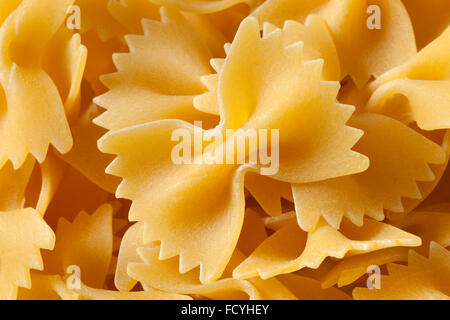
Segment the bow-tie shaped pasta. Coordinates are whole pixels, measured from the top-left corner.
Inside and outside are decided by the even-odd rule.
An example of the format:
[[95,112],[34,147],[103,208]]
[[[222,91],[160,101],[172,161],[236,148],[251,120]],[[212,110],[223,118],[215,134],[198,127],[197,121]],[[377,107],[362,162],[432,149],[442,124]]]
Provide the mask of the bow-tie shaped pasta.
[[[76,114],[76,101],[79,91],[87,50],[81,45],[79,35],[70,36],[63,25],[67,7],[74,1],[24,0],[5,20],[0,29],[0,42],[2,50],[0,56],[0,85],[0,99],[2,124],[0,128],[0,168],[9,158],[16,169],[20,167],[30,152],[40,163],[44,161],[50,142],[61,154],[69,151],[72,145],[72,139],[67,118]],[[64,68],[56,71],[49,61],[56,55],[61,55]]]
[[[242,24],[233,43],[220,76],[219,97],[221,107],[221,124],[211,132],[216,133],[226,129],[271,129],[280,128],[280,156],[279,171],[273,177],[280,180],[292,182],[313,182],[362,171],[367,168],[368,160],[351,149],[362,133],[345,125],[353,110],[351,106],[339,105],[335,99],[339,84],[321,81],[322,71],[322,61],[304,61],[302,57],[302,45],[299,43],[285,47],[281,29],[261,38],[258,24],[255,19],[247,19]],[[219,278],[234,250],[241,229],[244,212],[244,173],[249,170],[248,165],[230,164],[187,164],[175,165],[171,159],[172,150],[171,135],[177,129],[186,130],[190,136],[200,129],[182,121],[164,120],[135,126],[106,134],[98,143],[103,152],[120,155],[106,170],[110,173],[125,178],[117,189],[116,196],[134,200],[130,212],[130,220],[145,221],[144,242],[161,240],[160,258],[164,260],[180,254],[180,269],[183,273],[199,265],[201,282],[209,282]],[[224,148],[213,143],[206,146],[203,156]]]

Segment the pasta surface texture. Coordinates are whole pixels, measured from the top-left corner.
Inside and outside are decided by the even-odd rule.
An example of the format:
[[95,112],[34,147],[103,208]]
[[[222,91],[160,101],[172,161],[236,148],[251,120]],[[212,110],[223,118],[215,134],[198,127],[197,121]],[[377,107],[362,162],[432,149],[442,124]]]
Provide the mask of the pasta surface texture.
[[191,300],[195,299],[246,300],[450,299],[450,10],[450,2],[446,0],[0,0],[0,299],[30,300]]

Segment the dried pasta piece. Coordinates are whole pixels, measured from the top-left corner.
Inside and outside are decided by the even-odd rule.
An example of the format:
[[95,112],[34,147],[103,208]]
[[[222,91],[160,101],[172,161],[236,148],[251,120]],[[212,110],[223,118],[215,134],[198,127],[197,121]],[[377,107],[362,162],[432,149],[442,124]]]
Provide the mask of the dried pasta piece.
[[[159,260],[159,248],[155,248],[139,248],[138,252],[144,263],[130,263],[128,269],[130,276],[142,282],[151,287],[162,291],[179,293],[180,294],[195,294],[214,299],[243,299],[247,297],[252,300],[261,299],[261,295],[251,283],[245,280],[227,279],[218,280],[214,282],[206,284],[201,284],[198,280],[199,277],[197,269],[185,274],[179,273],[178,266],[178,257],[163,261]],[[163,279],[160,275],[164,275]]]
[[426,1],[416,0],[402,0],[402,1],[406,8],[411,19],[414,29],[417,45],[420,50],[433,40],[438,37],[443,30],[450,24],[450,3],[445,0],[430,0]]
[[[341,61],[342,78],[349,74],[359,88],[364,86],[372,75],[377,77],[388,70],[400,64],[405,60],[413,56],[416,52],[414,33],[408,14],[401,1],[393,0],[307,0],[296,1],[284,0],[268,0],[255,10],[252,14],[262,22],[269,22],[281,27],[286,20],[295,20],[303,23],[307,16],[312,13],[320,15],[326,20],[332,33]],[[370,5],[377,5],[380,9],[381,29],[369,29],[367,25],[370,14],[366,14]]]
[[[407,261],[409,248],[397,247],[380,250],[352,257],[346,258],[337,264],[323,279],[323,287],[330,287],[337,283],[339,287],[348,285],[354,282],[366,273],[369,266],[374,265],[380,266],[392,262],[402,262]],[[420,254],[427,254],[430,242],[435,242],[444,247],[450,246],[450,215],[446,212],[424,212],[418,211],[410,214],[406,217],[393,224],[395,226],[418,236],[422,239],[422,246],[413,249]]]
[[340,232],[322,221],[314,232],[307,233],[300,229],[296,223],[289,223],[273,234],[266,240],[240,265],[233,272],[234,277],[243,279],[259,275],[262,279],[266,279],[279,274],[292,272],[307,267],[317,269],[326,257],[342,258],[348,254],[359,254],[390,247],[403,246],[419,246],[421,242],[420,238],[389,225],[369,219],[365,219],[363,227],[357,227],[348,222],[342,224]]
[[430,243],[429,258],[424,257],[412,250],[408,253],[408,265],[390,264],[387,267],[389,275],[382,275],[380,280],[381,284],[381,289],[377,290],[372,290],[364,288],[355,288],[353,291],[353,297],[358,300],[370,299],[375,300],[381,299],[386,300],[450,300],[450,294],[449,288],[450,278],[450,252],[436,243]]
[[144,35],[127,35],[126,39],[131,53],[117,54],[112,57],[119,72],[103,76],[102,81],[111,90],[106,93],[94,99],[94,102],[107,110],[93,121],[99,125],[110,130],[115,130],[134,125],[156,120],[170,118],[181,119],[189,121],[199,120],[205,117],[192,106],[194,96],[205,91],[203,85],[200,81],[201,76],[211,73],[209,62],[211,55],[207,46],[203,40],[182,16],[171,8],[161,8],[161,22],[147,19],[142,20]]
[[30,269],[42,270],[44,267],[40,253],[40,249],[53,249],[55,242],[55,236],[53,232],[37,211],[31,208],[27,208],[10,211],[0,212],[0,258],[1,262],[0,277],[0,299],[16,299],[18,287],[30,288],[31,284],[30,273]]
[[15,10],[2,25],[0,40],[2,51],[0,55],[0,63],[1,67],[0,80],[3,89],[0,95],[0,104],[5,106],[1,115],[3,119],[0,132],[2,139],[0,146],[0,166],[3,166],[8,158],[12,161],[15,169],[20,168],[29,152],[40,162],[44,161],[49,143],[62,153],[68,152],[72,145],[72,139],[65,113],[65,107],[71,109],[78,94],[80,77],[84,66],[85,50],[80,45],[76,35],[72,39],[68,38],[66,43],[62,42],[60,46],[66,47],[67,56],[63,56],[69,64],[64,72],[68,78],[67,82],[72,84],[66,100],[67,104],[63,106],[62,98],[54,81],[44,69],[41,60],[46,57],[48,46],[54,46],[54,37],[63,23],[66,10],[72,1],[42,1],[24,0]]
[[349,218],[354,224],[361,226],[363,222],[363,216],[367,215],[377,220],[384,220],[384,208],[396,212],[403,212],[402,197],[417,198],[423,197],[415,181],[433,181],[435,177],[428,164],[444,164],[447,159],[445,150],[437,144],[400,122],[382,115],[361,113],[352,117],[349,124],[364,131],[364,135],[353,149],[370,157],[370,165],[369,169],[361,173],[308,184],[296,184],[292,186],[298,220],[299,225],[306,231],[313,231],[318,223],[321,216],[334,228],[338,228],[343,217]]
[[321,286],[321,282],[314,279],[309,278],[293,274],[285,274],[277,277],[282,283],[296,295],[298,299],[303,300],[351,300],[350,296],[340,290],[335,288],[331,288],[323,289]]
[[[174,143],[170,141],[173,131],[181,129],[192,137],[198,128],[179,120],[161,120],[108,133],[99,142],[100,151],[119,155],[108,168],[106,172],[125,178],[117,189],[116,196],[133,200],[133,204],[130,210],[130,221],[145,221],[144,242],[161,241],[161,260],[180,255],[180,270],[185,273],[200,264],[200,278],[203,283],[212,281],[219,278],[234,250],[242,225],[244,214],[244,201],[243,178],[249,166],[213,164],[209,165],[195,164],[174,164],[171,159]],[[313,181],[365,170],[368,162],[366,158],[350,149],[362,133],[345,125],[352,111],[350,107],[335,103],[336,83],[321,82],[321,62],[302,62],[300,45],[284,48],[280,32],[273,32],[266,38],[260,39],[258,22],[253,18],[244,21],[232,46],[223,70],[219,92],[224,98],[222,102],[226,112],[222,125],[226,128],[282,128],[280,172],[274,178],[302,182]],[[277,84],[289,84],[281,105],[274,109],[267,101],[280,95]],[[269,86],[266,80],[260,77],[269,66],[276,74],[271,76],[276,82]],[[225,146],[212,143],[200,156],[209,156]],[[249,70],[250,79],[237,78],[232,75],[249,67],[262,70]],[[289,109],[283,111],[288,120],[283,121],[277,116],[269,116],[284,107]],[[251,101],[260,96],[265,97],[253,107]],[[314,128],[319,124],[328,123],[319,133]],[[298,91],[290,87],[294,84],[305,91],[298,96]],[[231,93],[233,86],[238,86],[240,91]],[[247,90],[251,82],[256,90]],[[244,50],[249,44],[255,50]],[[270,60],[275,66],[264,65]],[[339,142],[328,137],[339,137]],[[211,250],[219,246],[222,250]],[[158,190],[166,190],[162,195]],[[245,100],[238,98],[246,95]],[[301,121],[301,125],[293,119]]]
[[73,265],[80,268],[81,281],[86,284],[98,288],[102,288],[108,271],[112,253],[113,242],[112,223],[113,208],[109,203],[101,206],[91,215],[83,211],[79,213],[72,223],[63,218],[59,220],[56,235],[57,240],[54,251],[50,253],[46,261],[46,271],[52,274],[56,274],[65,275],[68,267]]
[[[293,21],[286,21],[282,30],[282,40],[285,46],[300,42],[304,43],[303,59],[307,60],[324,59],[323,74],[323,80],[333,80],[338,81],[340,78],[339,58],[334,44],[325,22],[319,16],[311,15],[307,17],[304,25]],[[209,90],[208,92],[198,96],[194,100],[194,106],[201,111],[214,114],[219,114],[219,104],[217,100],[218,75],[214,74],[202,77],[202,81]],[[266,22],[263,27],[263,35],[266,36],[272,32],[277,30],[277,27]],[[212,63],[214,70],[219,74],[225,60],[215,59]],[[229,51],[229,46],[225,46],[225,51]]]
[[407,98],[405,113],[411,113],[410,117],[411,121],[416,121],[418,126],[422,129],[427,130],[446,129],[450,128],[450,112],[448,107],[450,82],[450,70],[447,62],[449,58],[450,46],[450,27],[448,27],[439,37],[425,47],[416,55],[401,65],[387,72],[381,76],[370,85],[371,90],[374,91],[367,105],[367,110],[373,112],[391,112],[386,108],[388,99],[396,94],[401,94]]
[[251,8],[255,8],[258,4],[262,2],[261,0],[193,0],[189,1],[177,0],[149,0],[153,3],[160,5],[164,5],[171,6],[182,11],[188,11],[202,14],[211,13],[222,11],[233,6],[238,4],[243,3],[247,4]]
[[[298,43],[284,47],[281,29],[273,32],[261,39],[259,26],[255,18],[247,18],[242,24],[231,47],[223,68],[219,76],[219,86],[218,90],[221,120],[217,130],[234,129],[265,129],[280,128],[279,145],[280,153],[279,172],[271,177],[281,181],[302,183],[321,180],[366,170],[369,160],[351,149],[363,132],[345,125],[354,108],[336,103],[336,96],[339,85],[335,82],[321,81],[322,64],[320,60],[304,61],[302,44]],[[315,130],[319,126],[322,130]]]
[[[233,165],[216,165],[185,164],[175,165],[170,158],[174,142],[170,141],[173,130],[182,128],[193,134],[194,126],[178,120],[163,120],[134,127],[104,136],[99,142],[100,149],[104,152],[121,155],[107,168],[107,172],[124,178],[116,192],[116,197],[134,200],[129,215],[130,221],[145,221],[144,243],[161,239],[161,259],[166,259],[181,253],[180,270],[185,272],[200,264],[202,265],[200,275],[202,282],[209,282],[218,278],[223,271],[235,247],[243,221],[245,200],[243,182],[246,168]],[[190,196],[179,196],[189,192]],[[196,189],[195,194],[188,191]],[[212,249],[221,247],[220,251]],[[165,190],[164,194],[157,190]],[[137,160],[141,161],[138,165]]]

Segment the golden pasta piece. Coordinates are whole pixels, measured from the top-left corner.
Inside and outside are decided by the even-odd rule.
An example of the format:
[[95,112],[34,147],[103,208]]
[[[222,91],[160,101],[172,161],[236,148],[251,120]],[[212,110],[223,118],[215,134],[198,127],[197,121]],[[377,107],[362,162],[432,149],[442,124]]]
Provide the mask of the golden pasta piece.
[[353,291],[354,298],[360,300],[370,299],[409,300],[450,300],[450,294],[449,288],[450,278],[450,252],[444,248],[437,244],[432,242],[430,245],[429,255],[428,259],[411,250],[408,255],[408,265],[390,264],[387,266],[389,275],[382,275],[380,281],[381,289],[377,290],[372,290],[364,288],[355,288]]
[[[364,86],[372,75],[377,76],[398,65],[415,54],[416,49],[413,29],[408,14],[401,1],[393,0],[315,0],[311,1],[303,0],[299,1],[283,0],[268,0],[254,11],[252,15],[262,22],[269,22],[281,27],[286,20],[295,20],[303,23],[309,14],[318,14],[326,20],[331,31],[340,57],[342,76],[350,75],[358,87]],[[367,12],[369,7],[375,5],[379,8],[379,17],[371,17]],[[372,22],[372,18],[380,20]]]
[[[1,48],[0,63],[2,71],[0,75],[0,82],[3,88],[0,94],[0,104],[5,105],[1,115],[2,119],[0,153],[0,167],[8,158],[12,161],[15,169],[21,167],[29,151],[40,163],[44,161],[49,143],[62,153],[69,151],[72,145],[72,140],[65,112],[71,113],[79,92],[79,87],[86,57],[86,49],[80,45],[79,36],[67,37],[61,37],[58,33],[59,28],[64,22],[64,17],[67,7],[72,1],[42,1],[38,2],[28,0],[22,2],[3,24],[0,40]],[[60,39],[59,44],[66,65],[60,75],[67,79],[53,79],[49,76],[54,72],[44,70],[45,60],[50,58],[49,54],[54,50],[56,39]],[[61,97],[56,84],[63,81],[67,83],[67,97]],[[30,56],[23,52],[31,52]]]
[[[279,172],[272,177],[281,181],[301,183],[322,180],[366,170],[369,160],[351,149],[360,137],[362,132],[345,125],[354,107],[338,104],[335,99],[339,87],[338,83],[321,81],[322,61],[303,61],[302,44],[296,43],[284,48],[281,30],[275,31],[264,37],[260,37],[259,26],[254,17],[244,20],[231,47],[222,71],[219,76],[219,86],[218,90],[221,120],[217,130],[234,129],[266,129],[281,128],[279,132]],[[279,117],[280,112],[284,117]]]
[[[202,120],[202,115],[191,105],[194,96],[205,91],[204,85],[199,81],[201,76],[211,73],[209,62],[211,55],[207,46],[203,40],[182,16],[172,9],[164,8],[160,10],[162,22],[151,20],[143,20],[144,35],[130,35],[126,37],[131,53],[114,54],[114,62],[118,69],[118,73],[102,76],[103,83],[111,90],[106,93],[94,99],[95,103],[108,110],[95,119],[95,123],[110,130],[115,130],[155,120],[170,118],[182,119],[187,121]],[[184,52],[191,52],[187,56]],[[169,49],[171,54],[167,55]],[[130,105],[133,107],[130,112]]]
[[322,221],[314,231],[307,233],[301,230],[295,222],[287,224],[269,237],[240,265],[233,272],[234,277],[243,279],[259,275],[262,279],[266,279],[279,274],[293,272],[305,267],[317,269],[326,257],[342,258],[348,254],[360,254],[390,247],[403,246],[419,246],[421,242],[420,238],[389,225],[369,219],[365,219],[363,227],[357,227],[348,222],[341,225],[340,232]]
[[30,269],[42,270],[44,267],[40,253],[40,249],[53,249],[55,242],[55,236],[53,232],[37,211],[31,208],[27,208],[10,211],[0,212],[0,258],[1,262],[0,277],[0,299],[16,299],[18,287],[31,288]]
[[369,169],[361,173],[309,184],[296,184],[292,186],[298,220],[299,225],[306,231],[313,231],[318,223],[321,216],[333,227],[338,228],[341,221],[344,216],[348,218],[358,226],[362,226],[364,214],[380,221],[384,219],[384,208],[398,213],[404,210],[401,200],[402,197],[417,198],[423,197],[415,181],[433,181],[435,177],[428,164],[444,164],[447,158],[445,150],[435,143],[400,122],[382,115],[364,113],[352,117],[349,124],[364,131],[364,135],[356,145],[355,150],[369,157],[370,161]]
[[[340,78],[339,60],[336,49],[326,24],[319,16],[311,15],[306,20],[305,25],[292,21],[286,21],[283,27],[282,37],[284,45],[287,46],[299,42],[304,42],[303,59],[307,60],[324,59],[323,76],[324,80],[333,80],[338,81]],[[194,106],[201,111],[214,114],[219,114],[219,104],[217,100],[218,75],[212,74],[213,75],[203,76],[201,79],[204,84],[210,91],[194,98]],[[267,36],[278,28],[266,22],[263,27],[263,35]],[[212,63],[213,68],[215,69],[216,73],[220,73],[225,60],[215,59]],[[230,47],[226,45],[225,50],[229,51]]]

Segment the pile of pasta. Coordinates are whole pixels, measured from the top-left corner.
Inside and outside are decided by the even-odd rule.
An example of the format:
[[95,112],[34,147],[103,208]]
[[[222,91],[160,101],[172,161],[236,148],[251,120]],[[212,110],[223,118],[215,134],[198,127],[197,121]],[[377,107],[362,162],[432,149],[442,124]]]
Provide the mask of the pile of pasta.
[[[450,299],[450,201],[450,1],[443,0],[1,0],[0,13],[0,299]],[[271,176],[261,175],[258,166],[223,164],[174,164],[171,160],[172,132],[177,129],[206,132],[239,129],[279,129],[279,171]],[[374,266],[380,269],[379,287],[373,289],[366,282]],[[370,28],[367,20],[379,13],[379,27]],[[202,121],[201,130],[193,122]]]

